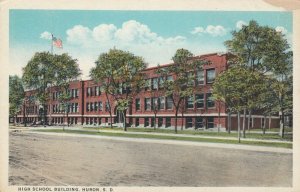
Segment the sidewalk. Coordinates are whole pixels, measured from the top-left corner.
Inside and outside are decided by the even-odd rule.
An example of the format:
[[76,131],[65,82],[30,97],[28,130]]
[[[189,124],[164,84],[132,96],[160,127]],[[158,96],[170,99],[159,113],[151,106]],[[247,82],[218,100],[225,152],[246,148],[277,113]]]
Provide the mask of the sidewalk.
[[[131,132],[133,131],[128,132],[117,130],[105,130],[97,129],[93,130],[88,128],[74,127],[69,127],[65,126],[65,130],[70,130],[87,131],[94,132],[113,133],[131,134],[150,135],[169,136],[179,137],[194,138],[202,138],[213,139],[232,140],[236,140],[239,138],[235,137],[228,137],[216,136],[196,135],[181,134],[169,133],[165,133],[145,132]],[[248,138],[244,138],[240,137],[241,141],[252,141],[274,143],[288,143],[292,144],[294,142],[290,141],[284,141],[272,139],[262,139]],[[59,129],[63,129],[63,127],[61,126],[49,126],[45,127],[41,126],[39,127],[15,127],[14,131],[15,130],[21,130],[19,131],[28,130],[46,129],[48,130]],[[253,133],[255,132],[250,132]]]

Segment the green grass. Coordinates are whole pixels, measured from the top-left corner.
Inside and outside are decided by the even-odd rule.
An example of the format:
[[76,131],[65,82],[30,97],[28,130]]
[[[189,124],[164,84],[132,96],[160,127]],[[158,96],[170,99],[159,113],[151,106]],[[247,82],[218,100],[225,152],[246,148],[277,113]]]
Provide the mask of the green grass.
[[[178,134],[195,135],[211,136],[228,137],[236,138],[237,136],[237,132],[231,132],[230,134],[226,132],[219,132],[205,131],[199,130],[201,131],[189,130],[178,130]],[[254,133],[253,133],[246,131],[246,138],[261,139],[273,139],[283,141],[292,141],[292,135],[285,135],[285,138],[281,138],[278,134],[274,133],[270,134]],[[154,133],[166,133],[173,134],[175,130],[163,129],[159,129],[141,128],[128,128],[128,132],[135,132]],[[87,130],[97,130],[116,131],[121,131],[124,129],[120,128],[84,128]]]
[[277,147],[288,148],[292,148],[292,144],[290,143],[280,143],[272,142],[272,143],[260,141],[241,141],[241,143],[238,143],[237,139],[228,140],[226,139],[203,138],[186,137],[162,135],[142,134],[131,134],[115,132],[116,133],[110,132],[99,132],[91,131],[71,130],[66,130],[64,131],[61,129],[45,130],[40,129],[34,131],[45,132],[65,133],[86,134],[90,135],[109,136],[123,137],[134,138],[138,138],[159,139],[175,140],[184,141],[205,142],[217,143],[234,144],[254,145],[263,146]]

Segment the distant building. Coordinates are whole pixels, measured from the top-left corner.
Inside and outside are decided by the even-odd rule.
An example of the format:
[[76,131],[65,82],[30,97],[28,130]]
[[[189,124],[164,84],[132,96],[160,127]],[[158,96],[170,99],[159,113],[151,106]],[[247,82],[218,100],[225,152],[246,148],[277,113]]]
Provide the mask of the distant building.
[[[77,81],[71,82],[69,90],[72,97],[69,103],[69,111],[68,120],[58,100],[59,94],[55,87],[49,88],[50,98],[46,106],[46,122],[56,125],[60,125],[69,123],[70,125],[97,126],[108,126],[110,123],[117,126],[123,122],[123,118],[118,112],[112,97],[108,96],[112,109],[113,117],[113,121],[111,122],[108,110],[109,105],[105,94],[101,92],[101,83],[96,83],[90,79],[83,81]],[[217,75],[228,68],[228,54],[223,54],[213,53],[195,57],[195,59],[204,59],[210,61],[211,65],[206,65],[201,69],[194,71],[195,79],[194,83],[195,89],[195,100],[187,97],[184,101],[184,105],[178,116],[178,130],[182,127],[185,129],[217,129],[218,124],[224,132],[227,128],[227,120],[228,122],[226,107],[224,103],[214,101],[212,97],[212,84]],[[175,110],[172,103],[169,98],[164,97],[161,93],[161,84],[162,78],[155,73],[156,67],[151,67],[144,71],[147,75],[148,86],[142,89],[135,97],[127,112],[126,122],[129,127],[154,127],[154,122],[156,121],[156,127],[161,128],[174,128],[175,120]],[[24,122],[24,116],[27,123],[39,122],[42,121],[43,108],[38,103],[32,102],[26,102],[17,117],[17,122]],[[279,116],[268,117],[265,122],[264,117],[257,112],[254,112],[250,120],[251,128],[261,128],[266,122],[266,127],[271,126],[270,128],[279,127]],[[237,117],[234,113],[231,117],[232,129],[237,129]],[[29,97],[34,94],[34,91],[27,91],[25,96]],[[154,118],[154,106],[157,110],[157,116],[156,120]],[[173,64],[161,65],[161,67],[166,67]],[[174,78],[171,73],[168,78]],[[220,112],[220,119],[218,115]]]

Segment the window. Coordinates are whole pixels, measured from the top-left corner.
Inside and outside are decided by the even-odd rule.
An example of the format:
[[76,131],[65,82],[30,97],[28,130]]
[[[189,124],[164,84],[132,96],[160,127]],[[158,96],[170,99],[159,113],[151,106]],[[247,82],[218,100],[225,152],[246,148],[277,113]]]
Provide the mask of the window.
[[95,95],[98,96],[100,95],[100,87],[98,86],[96,87],[95,88]]
[[158,84],[159,88],[163,88],[164,86],[164,77],[159,77],[158,80]]
[[107,101],[106,100],[105,111],[109,111],[110,109],[109,102]]
[[152,110],[156,110],[154,111],[158,110],[159,104],[158,98],[157,97],[153,97],[152,100]]
[[202,70],[198,71],[197,72],[196,79],[197,85],[203,85],[204,83],[204,71]]
[[196,129],[199,128],[203,128],[203,118],[201,117],[196,117],[195,127]]
[[144,126],[147,127],[149,126],[149,118],[144,118],[145,124]]
[[146,79],[145,82],[145,90],[150,90],[151,86],[151,79]]
[[94,102],[94,110],[97,111],[98,111],[98,102]]
[[207,128],[214,128],[214,117],[208,117],[207,120]]
[[75,113],[76,112],[75,103],[72,103],[72,112]]
[[136,118],[135,125],[137,128],[139,125],[139,118]]
[[91,88],[89,86],[87,89],[87,96],[91,96]]
[[208,69],[210,70],[206,70],[206,83],[213,83],[213,82],[215,78],[215,69]]
[[206,93],[206,99],[207,103],[206,104],[207,108],[211,108],[214,107],[215,104],[214,103],[213,96],[212,98],[212,93]]
[[90,111],[93,111],[94,109],[94,104],[92,103],[90,103]]
[[86,103],[86,111],[90,111],[90,107],[89,103]]
[[149,98],[145,98],[145,110],[147,111],[151,110],[151,99]]
[[78,98],[79,96],[79,91],[80,90],[76,89],[75,94],[75,98]]
[[157,90],[158,88],[158,78],[153,78],[152,81],[152,88],[153,90]]
[[79,107],[78,103],[75,103],[75,112],[79,112]]
[[191,118],[186,118],[186,128],[190,128],[193,127],[193,119]]
[[159,97],[159,101],[158,99],[159,105],[159,110],[164,110],[165,108],[165,98],[163,97]]
[[165,126],[166,128],[171,126],[171,118],[170,117],[166,117],[166,125]]
[[193,109],[194,107],[194,100],[193,96],[189,96],[191,97],[187,97],[186,102],[186,107],[189,109]]
[[172,109],[173,108],[173,104],[172,99],[171,97],[167,97],[166,101],[167,99],[166,104],[166,109]]
[[173,76],[169,75],[171,76],[167,76],[166,80],[169,81],[173,81]]
[[98,102],[99,111],[102,111],[103,110],[103,106],[101,101]]
[[140,110],[140,99],[139,98],[135,100],[135,103],[136,111]]
[[151,119],[151,127],[154,127],[155,122],[155,118],[153,116]]
[[204,94],[196,94],[196,96],[195,94],[196,99],[195,103],[196,101],[196,107],[199,108],[204,108]]
[[162,127],[163,123],[163,119],[164,118],[160,117],[158,119],[158,127]]

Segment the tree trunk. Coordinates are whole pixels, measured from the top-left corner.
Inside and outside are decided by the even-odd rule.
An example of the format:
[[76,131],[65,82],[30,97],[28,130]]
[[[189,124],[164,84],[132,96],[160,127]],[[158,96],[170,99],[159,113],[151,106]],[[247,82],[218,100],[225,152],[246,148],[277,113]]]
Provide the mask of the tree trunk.
[[123,123],[124,131],[127,131],[126,118],[126,110],[124,110],[122,111],[123,119]]
[[246,111],[247,111],[245,107],[243,117],[243,138],[246,138],[246,132],[245,134],[246,126]]
[[111,121],[110,125],[111,129],[113,128],[112,123],[113,120],[112,115],[112,110],[109,99],[108,100],[108,95],[106,91],[105,93],[106,97],[109,107],[110,123]]
[[182,112],[181,117],[181,130],[183,130],[183,113],[185,112]]
[[218,112],[218,134],[220,131],[220,103],[219,101],[219,105],[218,109],[219,107]]
[[272,118],[271,117],[271,113],[269,113],[269,131],[271,128],[271,124]]
[[44,102],[43,107],[43,121],[44,119],[43,124],[45,128],[46,126],[46,106]]
[[227,121],[228,125],[228,132],[230,135],[231,131],[231,111],[229,111],[228,114],[228,123]]
[[281,114],[280,127],[280,135],[283,139],[284,137],[284,113],[282,109],[281,112],[282,116]]
[[[69,127],[69,118],[68,118],[68,114],[70,113],[67,111],[67,127]],[[68,109],[67,109],[68,110]]]
[[252,116],[251,118],[252,114],[252,110],[249,110],[248,117],[248,126],[247,126],[249,133],[252,126],[250,123],[251,121]]
[[178,112],[178,108],[176,108],[175,115],[175,132],[177,135],[177,122]]
[[263,122],[264,122],[263,127],[263,134],[265,134],[266,124],[266,115],[264,113],[264,117]]
[[23,112],[24,126],[27,127],[26,120],[26,107],[24,103]]
[[240,111],[238,111],[238,116],[237,114],[238,122],[238,141],[240,144]]
[[157,113],[155,111],[154,116],[154,131],[156,128],[156,119]]

